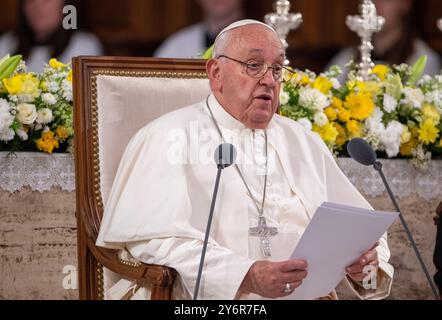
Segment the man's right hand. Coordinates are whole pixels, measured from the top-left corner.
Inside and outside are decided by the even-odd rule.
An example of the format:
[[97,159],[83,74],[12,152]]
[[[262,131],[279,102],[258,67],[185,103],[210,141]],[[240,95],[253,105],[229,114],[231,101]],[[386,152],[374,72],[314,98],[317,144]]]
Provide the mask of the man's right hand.
[[[261,261],[255,262],[250,268],[243,281],[240,287],[240,291],[243,292],[254,293],[266,298],[277,298],[290,295],[294,290],[300,286],[307,275],[307,262],[303,260],[289,260],[281,262]],[[290,288],[290,291],[285,290],[287,286]]]

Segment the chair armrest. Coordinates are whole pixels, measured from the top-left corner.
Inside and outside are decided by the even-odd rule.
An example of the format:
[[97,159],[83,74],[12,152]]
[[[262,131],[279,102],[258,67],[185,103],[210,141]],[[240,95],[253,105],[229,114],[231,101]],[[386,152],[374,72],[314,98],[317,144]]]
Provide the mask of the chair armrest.
[[145,281],[155,286],[164,287],[172,287],[178,273],[175,270],[166,266],[158,265],[145,264],[141,262],[137,262],[135,263],[130,261],[122,260],[119,254],[119,250],[115,250],[98,247],[90,240],[88,245],[92,253],[97,260],[99,262],[105,267],[114,272],[126,277],[136,280]]

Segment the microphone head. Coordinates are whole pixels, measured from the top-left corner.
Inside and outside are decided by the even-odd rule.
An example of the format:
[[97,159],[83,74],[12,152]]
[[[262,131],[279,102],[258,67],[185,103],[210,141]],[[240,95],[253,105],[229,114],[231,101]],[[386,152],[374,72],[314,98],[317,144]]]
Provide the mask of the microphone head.
[[230,166],[235,162],[237,154],[236,149],[232,144],[228,143],[224,143],[220,145],[219,145],[214,154],[215,163],[217,164],[218,168],[224,169]]
[[358,162],[364,165],[368,166],[372,165],[376,162],[377,158],[376,153],[368,142],[361,138],[354,138],[349,142],[347,146],[347,150],[351,157]]

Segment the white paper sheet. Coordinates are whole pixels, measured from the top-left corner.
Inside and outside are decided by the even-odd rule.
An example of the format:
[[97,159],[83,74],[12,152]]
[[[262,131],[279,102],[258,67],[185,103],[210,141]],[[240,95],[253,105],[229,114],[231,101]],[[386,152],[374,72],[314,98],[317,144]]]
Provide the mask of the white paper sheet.
[[382,212],[358,208],[332,203],[324,202],[317,210],[312,220],[306,229],[292,255],[291,259],[305,259],[308,263],[308,276],[288,299],[313,299],[326,296],[334,289],[345,276],[345,268],[357,261],[359,257],[373,246],[383,235],[398,216],[399,212]]

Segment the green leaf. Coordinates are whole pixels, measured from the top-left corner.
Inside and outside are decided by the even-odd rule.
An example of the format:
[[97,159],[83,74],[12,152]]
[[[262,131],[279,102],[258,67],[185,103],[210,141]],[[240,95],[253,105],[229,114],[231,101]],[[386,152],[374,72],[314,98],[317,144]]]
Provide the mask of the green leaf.
[[212,58],[213,57],[213,53],[214,45],[213,45],[210,47],[203,53],[202,58],[203,59],[208,60]]
[[400,75],[395,74],[395,75],[390,77],[386,80],[385,87],[386,93],[397,100],[400,100],[402,96],[403,86]]
[[428,59],[426,55],[422,55],[416,62],[412,67],[411,70],[411,74],[408,80],[407,84],[410,86],[414,86],[416,83],[421,77],[425,69],[427,62]]
[[7,78],[12,74],[13,74],[16,69],[21,61],[22,57],[21,55],[16,55],[14,56],[9,58],[3,61],[0,65],[0,80]]
[[1,59],[0,60],[0,66],[8,59],[10,58],[10,55],[8,54]]

